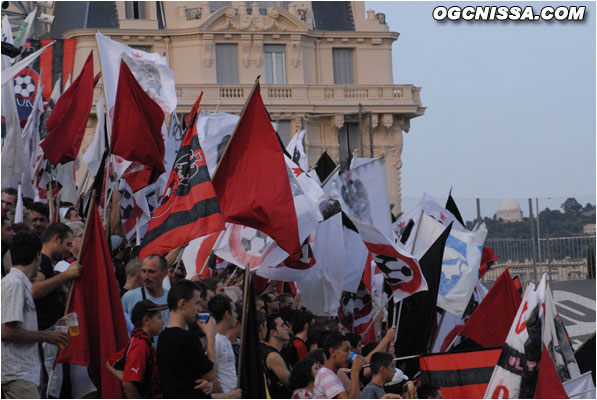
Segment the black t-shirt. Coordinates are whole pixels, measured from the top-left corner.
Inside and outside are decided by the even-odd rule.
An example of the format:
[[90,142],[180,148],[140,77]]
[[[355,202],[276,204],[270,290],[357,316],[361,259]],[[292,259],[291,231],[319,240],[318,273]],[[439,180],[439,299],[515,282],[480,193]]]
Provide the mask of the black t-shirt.
[[158,368],[164,394],[164,398],[212,398],[208,395],[205,395],[202,391],[194,389],[195,381],[199,379],[213,368],[213,364],[208,358],[204,351],[199,338],[196,334],[177,327],[163,329],[159,336],[157,350]]
[[[65,306],[65,293],[62,287],[57,289],[45,296],[35,300],[36,309],[38,321],[38,329],[43,330],[47,329],[54,325],[64,314]],[[40,270],[44,275],[46,280],[55,276],[54,269],[50,258],[43,254],[41,256]]]
[[262,347],[263,351],[263,364],[268,387],[270,393],[271,399],[287,399],[291,397],[292,391],[286,387],[283,383],[277,376],[273,370],[267,367],[267,357],[272,353],[276,353],[280,355],[284,361],[286,366],[290,372],[291,368],[288,363],[279,351],[273,347],[266,345]]

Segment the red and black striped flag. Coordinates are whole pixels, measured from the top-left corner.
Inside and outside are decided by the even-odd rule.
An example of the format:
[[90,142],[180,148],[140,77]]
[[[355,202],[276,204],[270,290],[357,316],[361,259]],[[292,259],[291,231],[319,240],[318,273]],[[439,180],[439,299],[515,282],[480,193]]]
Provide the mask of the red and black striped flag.
[[165,192],[158,207],[155,211],[150,222],[143,240],[143,247],[140,253],[141,258],[154,253],[162,254],[188,243],[194,239],[217,231],[224,230],[224,221],[209,174],[204,154],[199,143],[194,119],[188,128],[173,166]]
[[69,39],[55,39],[29,40],[25,45],[25,52],[34,52],[45,46],[55,40],[54,45],[45,50],[38,59],[33,62],[31,68],[38,73],[43,69],[43,73],[41,77],[42,83],[44,87],[43,94],[44,101],[48,101],[51,95],[55,82],[59,79],[61,79],[60,87],[63,89],[69,77],[73,74],[76,45],[76,39],[73,38]]
[[420,357],[421,382],[440,387],[443,398],[483,398],[494,369],[502,350],[500,348],[455,353],[441,353]]

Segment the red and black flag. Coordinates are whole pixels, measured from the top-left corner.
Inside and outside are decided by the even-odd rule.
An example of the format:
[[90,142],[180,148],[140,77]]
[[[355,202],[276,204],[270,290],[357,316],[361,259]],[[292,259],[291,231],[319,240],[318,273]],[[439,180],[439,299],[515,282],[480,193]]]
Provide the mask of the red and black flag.
[[483,247],[482,252],[481,263],[479,273],[479,279],[481,279],[489,270],[499,258],[495,256],[493,249],[489,247]]
[[430,384],[441,388],[442,398],[483,398],[494,369],[502,350],[501,348],[434,354],[420,357],[421,379],[422,383]]
[[43,73],[41,77],[44,88],[43,93],[43,97],[44,101],[48,101],[51,95],[54,85],[57,80],[61,80],[60,87],[63,89],[69,77],[73,74],[76,45],[76,39],[54,39],[30,40],[26,42],[23,57],[30,52],[32,53],[52,42],[55,41],[54,45],[50,47],[40,55],[40,57],[32,63],[31,68],[39,74],[43,68]]
[[188,243],[194,239],[218,231],[225,230],[224,221],[209,174],[204,154],[200,146],[196,126],[193,121],[187,130],[171,172],[166,190],[158,207],[152,217],[143,240],[143,247],[140,254],[141,258],[154,253],[162,254]]

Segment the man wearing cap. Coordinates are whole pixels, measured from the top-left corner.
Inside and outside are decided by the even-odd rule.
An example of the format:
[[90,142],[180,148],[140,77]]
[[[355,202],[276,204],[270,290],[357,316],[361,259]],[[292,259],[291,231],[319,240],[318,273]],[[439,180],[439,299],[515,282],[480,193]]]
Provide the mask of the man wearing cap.
[[157,398],[161,392],[155,348],[151,339],[162,331],[164,324],[162,317],[162,311],[166,309],[167,305],[159,305],[150,300],[144,300],[137,303],[133,308],[131,318],[135,327],[131,333],[131,337],[126,347],[111,358],[105,366],[122,382],[126,398]]
[[[128,291],[123,295],[121,300],[123,307],[125,313],[132,316],[132,312],[135,305],[142,300],[150,300],[157,304],[167,304],[168,290],[163,289],[163,280],[168,276],[168,266],[167,262],[163,256],[158,254],[153,254],[148,256],[143,260],[141,268],[141,279],[143,283],[141,287]],[[165,324],[167,324],[169,319],[169,309],[162,310],[162,316]],[[153,341],[157,346],[157,341]]]

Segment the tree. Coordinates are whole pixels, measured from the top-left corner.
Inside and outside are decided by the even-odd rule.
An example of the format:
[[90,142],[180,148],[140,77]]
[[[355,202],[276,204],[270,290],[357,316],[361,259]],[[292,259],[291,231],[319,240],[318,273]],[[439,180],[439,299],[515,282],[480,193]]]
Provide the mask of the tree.
[[569,198],[563,203],[562,203],[561,207],[567,215],[568,214],[577,215],[582,209],[582,205],[575,199],[573,198]]

